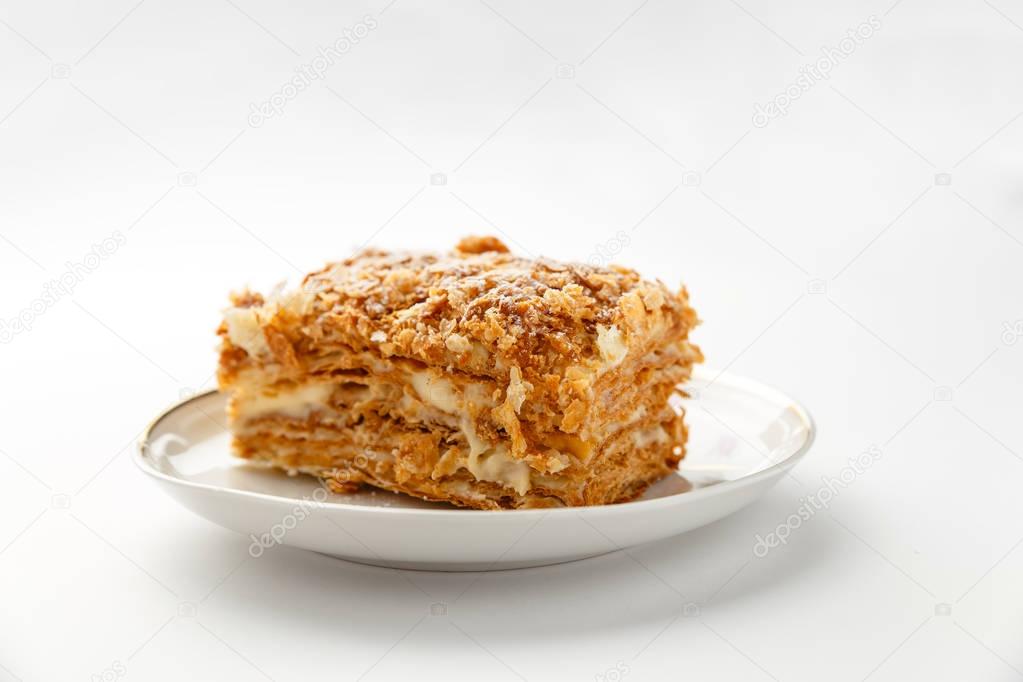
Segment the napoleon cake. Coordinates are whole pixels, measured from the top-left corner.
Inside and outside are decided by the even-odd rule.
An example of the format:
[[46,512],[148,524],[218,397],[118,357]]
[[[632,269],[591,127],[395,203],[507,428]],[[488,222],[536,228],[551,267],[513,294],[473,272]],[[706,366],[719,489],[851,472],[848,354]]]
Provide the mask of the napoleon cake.
[[495,237],[467,237],[449,254],[415,254],[371,249],[307,275],[296,291],[234,294],[219,331],[222,342],[218,378],[226,395],[235,454],[251,462],[322,479],[341,494],[363,485],[470,508],[493,510],[613,504],[636,499],[653,483],[673,472],[685,453],[687,432],[678,398],[702,353],[688,338],[698,321],[684,288],[677,292],[621,266],[599,267],[516,257]]

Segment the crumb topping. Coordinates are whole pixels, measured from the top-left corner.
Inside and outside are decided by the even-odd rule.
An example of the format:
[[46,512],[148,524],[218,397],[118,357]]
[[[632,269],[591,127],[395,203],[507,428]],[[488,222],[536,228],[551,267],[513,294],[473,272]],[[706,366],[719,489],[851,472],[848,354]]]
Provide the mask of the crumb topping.
[[[416,254],[370,249],[308,275],[302,285],[303,298],[290,293],[286,304],[267,302],[250,292],[234,296],[236,308],[259,307],[268,345],[281,364],[294,362],[295,353],[289,353],[279,337],[284,336],[300,357],[312,348],[338,343],[356,350],[374,349],[384,356],[408,357],[432,365],[509,379],[515,367],[520,381],[542,384],[551,374],[564,378],[574,366],[598,372],[615,366],[629,353],[640,353],[669,342],[683,342],[698,321],[684,289],[674,293],[662,283],[645,281],[632,269],[527,259],[510,254],[507,247],[495,237],[470,237],[462,240],[451,254]],[[248,347],[264,348],[262,341]]]

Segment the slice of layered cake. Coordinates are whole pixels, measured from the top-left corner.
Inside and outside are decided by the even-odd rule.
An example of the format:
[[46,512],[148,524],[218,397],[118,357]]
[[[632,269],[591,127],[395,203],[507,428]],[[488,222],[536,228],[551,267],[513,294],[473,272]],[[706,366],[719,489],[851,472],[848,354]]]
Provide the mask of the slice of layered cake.
[[698,322],[684,289],[676,293],[629,270],[519,258],[495,238],[468,238],[447,256],[367,251],[308,275],[297,291],[270,295],[236,294],[221,326],[220,387],[227,394],[236,455],[253,462],[324,478],[338,493],[365,484],[426,499],[481,509],[503,509],[610,504],[635,499],[652,483],[672,472],[684,454],[687,434],[682,410],[673,399],[702,355],[688,335]]

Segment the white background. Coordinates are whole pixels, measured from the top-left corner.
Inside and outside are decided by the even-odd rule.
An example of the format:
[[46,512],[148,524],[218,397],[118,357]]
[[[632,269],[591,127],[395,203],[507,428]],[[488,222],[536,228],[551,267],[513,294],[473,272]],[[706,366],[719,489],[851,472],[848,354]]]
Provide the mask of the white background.
[[[1018,0],[787,1],[422,1],[122,0],[97,2],[2,0],[0,15],[0,320],[31,322],[0,347],[0,680],[522,679],[879,680],[1023,680],[1023,399],[1023,7]],[[763,502],[723,522],[671,541],[568,566],[488,575],[415,574],[362,567],[283,548],[250,560],[245,539],[182,511],[134,470],[128,455],[146,421],[181,394],[211,386],[217,320],[229,290],[250,284],[264,289],[368,243],[383,247],[446,248],[466,233],[498,233],[518,252],[584,261],[609,251],[620,232],[629,242],[613,258],[674,285],[684,280],[705,323],[697,335],[710,364],[776,385],[805,401],[819,422],[820,438],[810,457]],[[764,559],[753,557],[755,537],[772,532],[848,460],[875,445],[882,459]],[[367,14],[377,26],[316,82],[258,128],[248,124],[251,103],[263,102]],[[882,27],[764,128],[751,124],[755,103],[767,103],[872,14]],[[91,269],[78,268],[95,245],[119,230],[127,242]],[[47,282],[70,273],[74,290],[43,302]]]

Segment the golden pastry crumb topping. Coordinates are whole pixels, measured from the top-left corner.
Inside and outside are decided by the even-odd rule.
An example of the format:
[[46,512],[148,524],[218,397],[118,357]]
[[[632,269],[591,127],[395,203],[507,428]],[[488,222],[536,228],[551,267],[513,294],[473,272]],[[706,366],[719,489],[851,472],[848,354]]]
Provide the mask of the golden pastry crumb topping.
[[625,268],[558,263],[544,258],[533,260],[510,255],[506,246],[495,237],[468,237],[449,255],[397,253],[371,249],[310,274],[303,283],[302,296],[264,303],[260,297],[246,292],[233,299],[237,308],[258,308],[256,315],[276,360],[282,364],[293,361],[280,337],[296,345],[338,343],[355,350],[372,350],[386,357],[398,356],[478,374],[508,377],[512,367],[519,367],[528,382],[553,373],[562,376],[573,365],[600,369],[615,366],[631,353],[642,353],[669,340],[684,341],[697,320],[684,289],[675,293],[659,282],[644,281],[636,272]]

